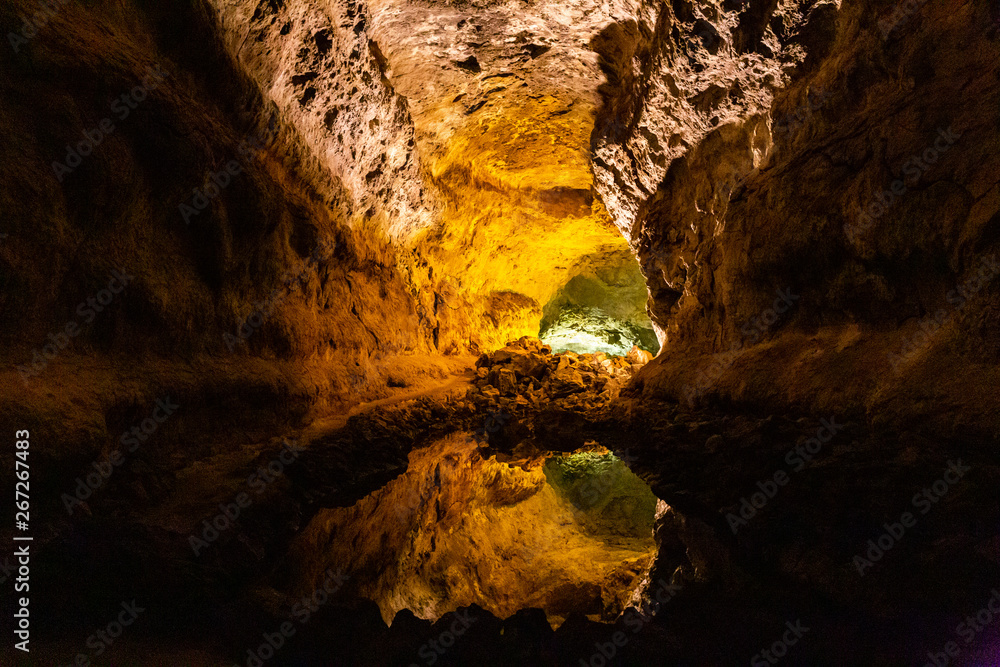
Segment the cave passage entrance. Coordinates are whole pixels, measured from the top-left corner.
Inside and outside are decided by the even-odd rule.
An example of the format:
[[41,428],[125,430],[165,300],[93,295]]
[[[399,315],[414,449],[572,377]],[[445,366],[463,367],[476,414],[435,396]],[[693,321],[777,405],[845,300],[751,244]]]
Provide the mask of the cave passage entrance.
[[651,533],[657,500],[647,485],[609,451],[597,447],[567,455],[539,455],[531,459],[508,463],[486,456],[469,434],[454,434],[411,453],[407,472],[349,508],[323,510],[315,517],[293,550],[308,576],[300,584],[305,591],[329,567],[347,567],[355,594],[376,601],[387,624],[404,608],[421,618],[433,619],[474,602],[503,619],[524,608],[542,608],[557,627],[571,611],[582,613],[594,620],[612,620],[626,608],[656,553]]
[[647,292],[644,278],[634,257],[626,250],[613,253],[594,254],[581,262],[581,270],[560,289],[544,307],[539,336],[555,352],[571,351],[582,354],[600,352],[616,356],[625,356],[634,345],[655,355],[659,352],[659,343],[651,322],[645,311]]

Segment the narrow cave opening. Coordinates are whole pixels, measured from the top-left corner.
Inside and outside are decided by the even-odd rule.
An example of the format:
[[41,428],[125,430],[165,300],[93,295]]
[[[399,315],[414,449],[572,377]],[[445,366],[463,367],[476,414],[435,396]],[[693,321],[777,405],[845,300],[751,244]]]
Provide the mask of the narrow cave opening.
[[560,288],[544,307],[538,337],[556,352],[570,351],[580,354],[601,352],[613,356],[626,356],[634,346],[655,356],[659,351],[660,345],[646,310],[647,291],[644,278],[634,257],[626,250],[605,255],[599,254],[584,259],[578,272]]
[[408,610],[421,619],[435,620],[460,607],[476,604],[504,619],[525,608],[541,608],[556,628],[574,611],[596,621],[612,621],[627,607],[656,553],[652,530],[657,499],[646,484],[613,453],[593,443],[573,453],[534,452],[516,457],[495,455],[466,433],[449,435],[410,453],[408,471],[350,507],[323,510],[315,517],[292,550],[300,576],[298,587],[309,591],[330,567],[343,568],[355,593],[376,602],[386,623],[391,625],[401,611]]

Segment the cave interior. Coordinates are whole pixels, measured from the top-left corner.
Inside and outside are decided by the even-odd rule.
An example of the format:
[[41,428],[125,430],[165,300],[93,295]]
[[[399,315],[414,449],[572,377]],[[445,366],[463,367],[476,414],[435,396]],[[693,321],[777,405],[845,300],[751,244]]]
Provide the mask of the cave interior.
[[4,524],[1,611],[15,632],[3,645],[3,665],[411,666],[416,665],[1000,665],[1000,262],[1000,3],[972,0],[914,3],[889,0],[453,0],[160,0],[0,2],[0,125],[0,342],[4,488],[19,489]]

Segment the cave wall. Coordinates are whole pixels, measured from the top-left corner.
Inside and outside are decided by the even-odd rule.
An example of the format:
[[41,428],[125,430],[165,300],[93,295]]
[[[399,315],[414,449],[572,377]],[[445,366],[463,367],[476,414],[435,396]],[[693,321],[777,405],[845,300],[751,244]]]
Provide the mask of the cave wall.
[[[26,367],[85,296],[102,288],[112,267],[136,276],[123,295],[72,341],[81,349],[215,354],[232,347],[285,359],[360,357],[420,351],[475,352],[537,328],[544,305],[574,276],[595,271],[591,259],[633,249],[647,278],[650,317],[673,356],[649,368],[651,388],[695,398],[720,388],[744,395],[763,388],[739,370],[783,340],[817,380],[806,388],[790,377],[777,385],[797,400],[837,384],[820,370],[830,358],[810,352],[808,335],[833,343],[840,368],[858,367],[856,403],[874,399],[886,380],[903,383],[931,348],[973,349],[976,381],[998,347],[985,321],[995,302],[988,286],[971,298],[948,296],[981,268],[987,275],[995,229],[996,8],[965,1],[905,15],[888,2],[743,2],[538,5],[515,16],[507,5],[455,6],[442,17],[433,3],[250,3],[220,0],[170,9],[160,7],[68,8],[3,57],[6,62],[8,236],[3,247],[6,325],[1,332]],[[109,104],[159,64],[168,73],[79,166],[56,174],[51,163],[68,158],[66,148],[116,116]],[[233,344],[218,333],[233,331],[327,238],[334,239],[336,261],[324,260],[245,342]],[[244,154],[252,158],[215,196],[210,177]],[[939,315],[949,320],[927,344],[910,345],[910,339]],[[755,323],[783,292],[788,310],[772,322]],[[2,18],[15,34],[22,19],[11,3]],[[705,371],[696,356],[722,352],[728,356]],[[876,203],[898,178],[905,193]],[[41,254],[48,260],[44,271],[28,266]],[[933,163],[910,160],[933,148]],[[247,140],[268,144],[247,154]]]
[[[668,352],[641,374],[637,391],[695,402],[722,395],[771,406],[788,400],[819,409],[871,413],[888,421],[918,416],[963,422],[995,419],[992,394],[997,356],[995,259],[1000,191],[997,179],[998,55],[996,7],[974,2],[929,3],[910,15],[889,2],[673,4],[606,28],[595,41],[608,80],[593,142],[597,190],[638,256],[650,291],[648,309]],[[934,407],[918,400],[926,395],[938,400]]]
[[[592,140],[595,186],[620,231],[635,246],[642,236],[641,221],[647,201],[654,196],[671,165],[714,132],[721,131],[769,108],[776,92],[788,83],[795,66],[805,57],[803,26],[829,15],[834,3],[730,1],[693,3],[682,0],[671,3],[638,3],[631,15],[608,24],[591,37],[591,46],[599,56],[599,64],[606,79],[600,87],[602,102]],[[720,171],[740,169],[727,160]],[[784,42],[777,37],[769,22],[783,33]]]
[[[209,4],[64,5],[31,38],[2,49],[0,116],[7,139],[0,148],[0,194],[5,210],[0,248],[0,339],[5,361],[1,414],[53,439],[75,455],[92,457],[124,427],[165,394],[218,418],[210,433],[239,418],[239,402],[272,404],[273,410],[254,414],[246,424],[277,423],[322,402],[328,406],[384,391],[386,362],[394,355],[430,352],[433,327],[421,317],[413,290],[383,229],[349,222],[357,203],[336,172],[321,169],[301,129],[234,61],[220,42],[217,18]],[[2,3],[0,17],[4,35],[22,33],[21,8],[15,3]],[[127,277],[125,286],[111,280],[115,271]],[[71,157],[68,146],[89,154]]]
[[328,172],[339,180],[347,194],[348,217],[378,219],[390,238],[404,240],[431,223],[435,203],[420,179],[420,165],[407,100],[398,94],[386,76],[388,62],[370,33],[371,9],[365,1],[317,2],[310,0],[254,3],[230,0],[214,0],[210,3],[217,15],[222,39],[237,65],[257,84],[264,98],[278,106],[287,122],[296,128],[310,150],[299,159],[309,162],[318,179]]
[[[438,193],[441,206],[438,222],[416,239],[416,248],[432,267],[438,312],[448,312],[439,329],[440,350],[455,349],[472,343],[482,349],[494,349],[521,335],[538,333],[543,307],[572,276],[591,270],[593,253],[611,254],[627,248],[593,190],[588,141],[599,101],[597,56],[586,46],[590,34],[629,3],[602,5],[588,1],[513,5],[493,2],[461,3],[377,1],[372,3],[370,29],[389,62],[388,78],[409,103],[427,185]],[[493,317],[461,319],[461,312],[491,311]],[[498,301],[512,306],[505,312],[497,309]]]
[[538,333],[542,307],[594,250],[622,250],[627,247],[591,190],[589,139],[596,96],[597,58],[580,38],[606,18],[585,3],[574,10],[586,19],[581,26],[550,25],[556,6],[541,7],[534,18],[517,16],[509,6],[456,7],[444,13],[432,2],[321,3],[308,1],[269,3],[213,2],[226,51],[303,139],[308,150],[299,156],[311,178],[333,174],[343,186],[346,215],[351,224],[366,221],[393,240],[398,265],[410,281],[418,312],[432,324],[435,349],[448,354],[498,348],[521,335]]
[[[633,394],[677,397],[690,402],[725,396],[772,405],[788,401],[836,411],[988,422],[997,351],[994,253],[997,235],[997,19],[995,7],[959,1],[905,15],[888,2],[775,2],[565,4],[453,6],[442,15],[433,3],[218,2],[63,7],[34,35],[3,50],[3,198],[8,212],[0,240],[0,335],[9,362],[4,381],[26,393],[6,392],[4,415],[27,412],[40,428],[56,419],[94,448],[168,386],[192,396],[254,393],[295,411],[381,393],[395,355],[479,352],[537,330],[545,307],[574,276],[595,275],[628,248],[637,256],[649,290],[648,309],[665,351],[639,375]],[[107,286],[113,270],[133,277],[93,318],[80,306]],[[111,106],[156,67],[166,73],[129,108]],[[56,167],[87,132],[101,141],[77,166]],[[20,9],[5,2],[0,19],[12,35],[21,32]],[[929,393],[953,415],[918,400]],[[238,175],[219,176],[235,160]]]

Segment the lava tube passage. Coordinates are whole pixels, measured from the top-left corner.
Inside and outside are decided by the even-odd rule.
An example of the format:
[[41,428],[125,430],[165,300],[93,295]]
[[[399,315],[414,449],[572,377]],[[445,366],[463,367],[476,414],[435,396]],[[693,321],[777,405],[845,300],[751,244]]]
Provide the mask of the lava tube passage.
[[651,322],[645,311],[647,295],[645,282],[635,259],[628,252],[619,252],[570,279],[544,307],[539,336],[555,352],[571,351],[578,353],[602,352],[608,355],[625,356],[635,347],[655,356],[660,347]]

